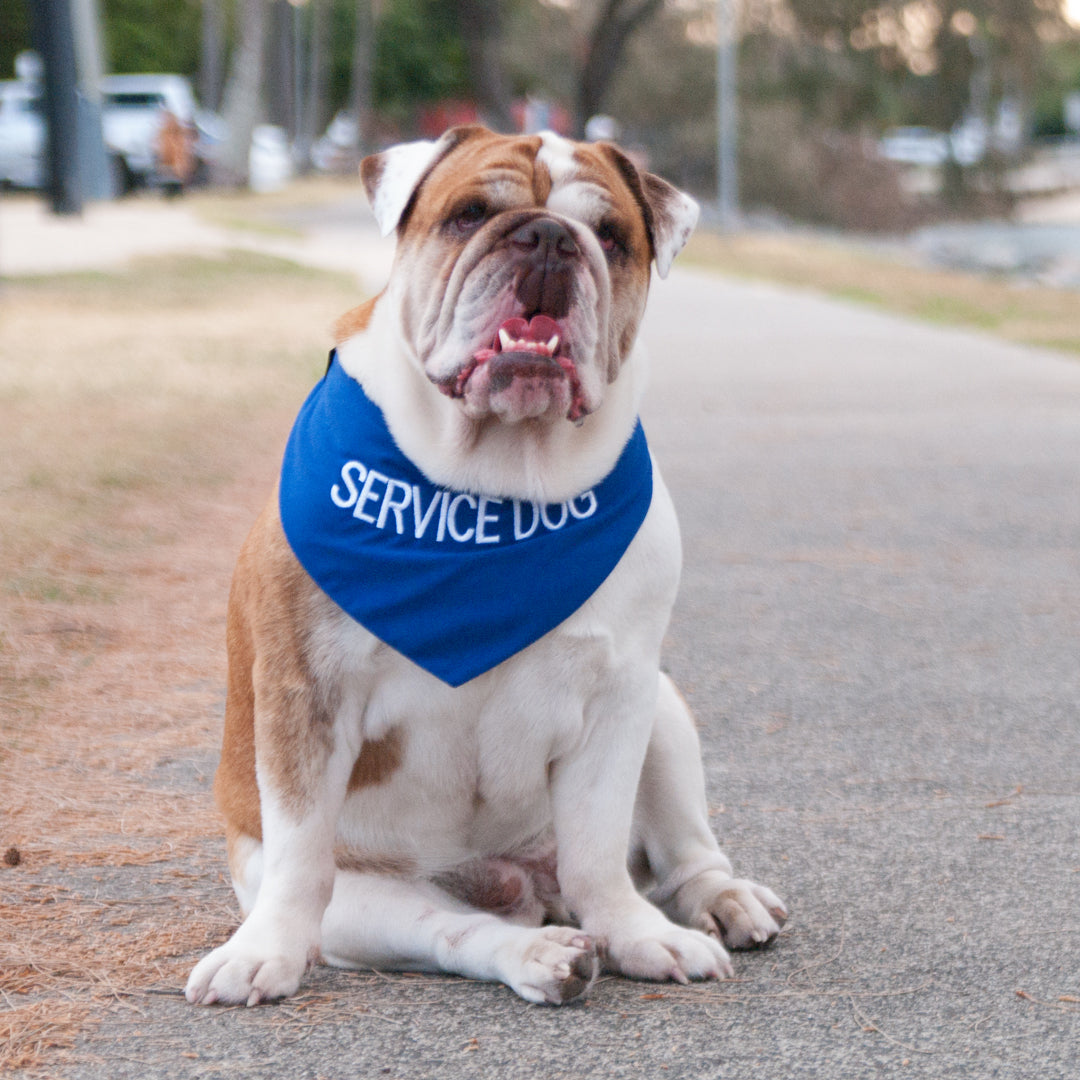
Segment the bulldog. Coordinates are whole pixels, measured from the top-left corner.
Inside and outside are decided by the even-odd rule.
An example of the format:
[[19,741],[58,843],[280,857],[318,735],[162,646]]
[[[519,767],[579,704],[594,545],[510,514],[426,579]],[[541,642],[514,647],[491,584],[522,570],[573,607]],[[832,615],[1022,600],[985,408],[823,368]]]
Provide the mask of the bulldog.
[[470,126],[366,158],[360,173],[380,229],[398,239],[387,289],[343,318],[329,369],[304,406],[288,445],[279,485],[239,554],[227,613],[228,685],[223,748],[214,791],[226,821],[229,869],[244,920],[231,938],[196,965],[185,990],[189,1002],[255,1004],[295,993],[310,964],[444,972],[504,983],[529,1002],[566,1003],[585,994],[601,968],[636,979],[685,982],[730,976],[728,948],[762,947],[781,931],[786,907],[770,889],[736,877],[710,830],[697,732],[685,702],[659,667],[661,645],[676,591],[682,553],[675,513],[637,419],[647,372],[637,337],[653,267],[664,277],[697,220],[694,201],[608,144],[580,144],[549,134],[506,137]]

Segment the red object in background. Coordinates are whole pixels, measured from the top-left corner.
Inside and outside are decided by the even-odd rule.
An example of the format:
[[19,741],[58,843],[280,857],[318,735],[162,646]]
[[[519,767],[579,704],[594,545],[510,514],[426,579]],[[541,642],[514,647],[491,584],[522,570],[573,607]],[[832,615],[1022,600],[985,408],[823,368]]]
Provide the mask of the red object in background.
[[[419,137],[432,139],[437,138],[450,127],[483,122],[477,104],[469,99],[446,99],[423,107],[419,110],[417,118],[417,130]],[[572,128],[570,112],[562,105],[541,100],[519,99],[512,104],[511,111],[517,132],[526,131],[550,130],[563,135],[570,135]]]
[[449,128],[454,126],[480,123],[479,113],[475,103],[467,100],[447,99],[421,108],[418,117],[418,130],[421,137],[428,138],[436,138]]

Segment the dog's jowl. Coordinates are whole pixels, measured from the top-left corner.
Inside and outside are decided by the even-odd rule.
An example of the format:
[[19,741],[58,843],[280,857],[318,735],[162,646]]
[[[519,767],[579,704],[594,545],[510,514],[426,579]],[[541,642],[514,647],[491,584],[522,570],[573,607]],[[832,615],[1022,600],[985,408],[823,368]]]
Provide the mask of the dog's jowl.
[[585,994],[600,967],[639,979],[688,981],[731,974],[726,948],[765,944],[779,932],[786,910],[771,890],[734,876],[709,828],[697,734],[682,697],[659,669],[660,647],[677,587],[681,558],[677,519],[637,418],[646,374],[637,336],[653,265],[663,277],[696,223],[696,203],[607,144],[577,144],[549,134],[503,138],[476,127],[454,129],[437,141],[403,145],[364,161],[361,174],[381,230],[398,234],[395,262],[385,291],[344,318],[328,371],[303,407],[288,443],[278,489],[253,528],[237,563],[228,615],[229,674],[223,752],[214,788],[227,822],[229,866],[245,920],[230,940],[197,964],[186,989],[190,1001],[252,1004],[292,994],[311,963],[448,972],[505,983],[529,1001],[563,1003]]

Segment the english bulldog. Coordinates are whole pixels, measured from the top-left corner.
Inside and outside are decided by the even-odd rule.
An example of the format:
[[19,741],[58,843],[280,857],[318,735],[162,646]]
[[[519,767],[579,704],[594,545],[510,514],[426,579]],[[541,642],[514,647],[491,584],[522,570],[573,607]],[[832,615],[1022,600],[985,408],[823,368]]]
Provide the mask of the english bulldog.
[[239,554],[227,615],[228,685],[223,748],[214,791],[226,821],[229,869],[244,920],[230,939],[196,965],[185,990],[191,1003],[259,1003],[293,994],[310,965],[443,972],[503,983],[530,1002],[563,1004],[585,995],[601,968],[636,979],[685,982],[731,975],[727,951],[768,944],[786,921],[785,906],[771,890],[734,875],[709,826],[698,737],[688,707],[660,668],[661,645],[677,589],[681,558],[677,518],[638,421],[647,370],[637,338],[653,266],[663,278],[697,222],[696,203],[609,144],[581,144],[552,134],[504,136],[469,126],[366,158],[360,172],[381,232],[398,236],[386,290],[344,318],[329,369],[304,406],[288,445],[279,485]]

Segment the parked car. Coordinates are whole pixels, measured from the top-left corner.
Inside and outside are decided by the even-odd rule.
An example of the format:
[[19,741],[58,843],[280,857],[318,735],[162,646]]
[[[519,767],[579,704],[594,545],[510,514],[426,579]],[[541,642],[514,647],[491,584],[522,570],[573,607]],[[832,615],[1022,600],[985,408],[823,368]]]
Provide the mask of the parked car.
[[[146,185],[173,186],[187,182],[194,171],[194,155],[196,106],[190,83],[183,76],[163,74],[109,75],[102,80],[102,122],[104,138],[114,170],[115,187],[119,192]],[[179,130],[173,137],[179,142],[187,132],[189,166],[179,163],[183,153],[179,147],[164,161],[162,138],[170,129]]]
[[928,128],[910,126],[892,129],[883,136],[879,144],[879,153],[886,159],[906,164],[930,166],[939,166],[948,159],[950,152],[949,137],[943,133]]
[[[158,186],[173,190],[204,177],[207,162],[223,138],[221,119],[198,109],[188,79],[174,74],[110,75],[102,80],[102,129],[115,192],[121,194],[141,186]],[[0,82],[0,182],[25,187],[41,187],[44,181],[45,124],[38,82],[26,80]]]
[[0,85],[0,184],[35,189],[43,184],[42,167],[44,136],[44,123],[41,113],[40,97],[35,84],[23,81],[2,81]]
[[879,153],[884,158],[906,164],[928,166],[940,166],[950,159],[965,167],[978,164],[984,158],[991,140],[996,148],[1005,152],[1015,153],[1018,146],[1021,132],[1014,117],[1004,113],[1000,134],[995,130],[992,141],[987,123],[977,116],[968,116],[955,125],[949,134],[924,127],[899,127],[886,132],[879,142]]

